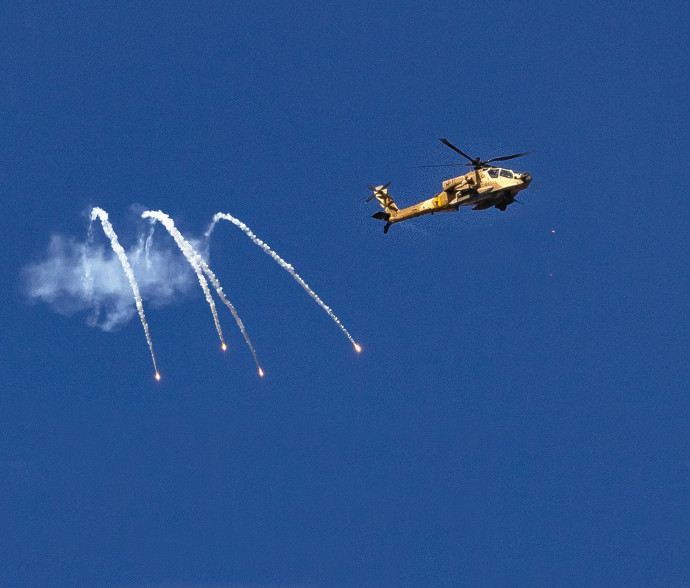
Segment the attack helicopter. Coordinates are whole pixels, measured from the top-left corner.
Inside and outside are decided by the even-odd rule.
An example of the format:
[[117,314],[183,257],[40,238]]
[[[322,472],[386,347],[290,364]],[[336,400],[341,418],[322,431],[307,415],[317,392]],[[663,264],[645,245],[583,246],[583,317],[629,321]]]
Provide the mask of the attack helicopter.
[[441,167],[462,165],[472,167],[473,171],[441,182],[443,191],[433,197],[403,209],[399,209],[388,192],[391,182],[375,187],[366,185],[373,192],[366,201],[376,198],[384,210],[375,213],[372,218],[386,221],[383,233],[387,233],[392,224],[433,213],[458,211],[460,206],[472,206],[474,210],[484,210],[492,206],[504,212],[508,205],[516,201],[515,196],[522,190],[528,187],[532,180],[530,172],[520,173],[507,169],[490,165],[494,162],[505,161],[528,155],[528,152],[485,160],[470,157],[446,139],[440,138],[442,143],[462,156],[469,161],[464,163],[433,165],[419,167]]

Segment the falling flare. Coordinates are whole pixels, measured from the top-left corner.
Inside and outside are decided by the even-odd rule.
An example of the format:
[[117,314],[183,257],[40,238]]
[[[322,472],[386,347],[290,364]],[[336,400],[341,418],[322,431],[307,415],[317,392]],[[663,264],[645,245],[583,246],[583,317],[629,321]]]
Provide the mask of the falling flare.
[[204,260],[199,255],[200,264],[204,272],[210,280],[222,302],[229,308],[244,338],[247,345],[251,352],[257,367],[259,366],[258,357],[246,331],[245,327],[235,308],[225,295],[221,285],[215,275]]
[[136,305],[150,351],[156,375],[156,379],[159,380],[160,376],[157,369],[156,361],[151,338],[149,333],[149,329],[144,312],[142,298],[131,267],[128,260],[124,249],[121,245],[113,228],[109,220],[107,212],[98,207],[94,207],[91,212],[91,222],[97,218],[100,220],[104,232],[109,239],[113,250],[116,254],[121,264],[130,284],[134,297]]
[[171,235],[195,271],[213,314],[214,321],[225,352],[226,347],[218,319],[217,311],[205,278],[204,273],[210,280],[222,302],[229,308],[241,332],[258,368],[259,365],[258,358],[244,325],[235,308],[225,295],[219,281],[206,262],[184,238],[174,224],[173,220],[166,214],[161,211],[147,211],[142,214],[142,218],[153,218],[161,222]]
[[142,214],[142,218],[151,218],[161,222],[166,229],[173,238],[183,254],[194,270],[212,313],[215,325],[221,342],[225,341],[224,340],[215,304],[210,292],[207,281],[202,272],[201,266],[199,262],[200,256],[184,238],[176,227],[172,219],[166,214],[160,211],[146,211]]
[[264,242],[253,233],[246,224],[229,214],[219,212],[215,214],[212,222],[205,234],[206,238],[209,238],[215,226],[219,220],[227,220],[239,228],[258,246],[263,249],[265,253],[269,255],[298,282],[317,304],[323,308],[331,318],[340,328],[356,348],[358,347],[353,338],[337,317],[331,310],[294,270],[295,269],[276,253]]
[[[257,355],[247,334],[243,324],[234,307],[226,297],[218,280],[203,258],[182,235],[176,227],[173,220],[166,214],[159,210],[143,212],[142,218],[148,218],[161,223],[172,237],[183,254],[194,270],[212,313],[223,351],[228,350],[220,325],[217,310],[209,287],[208,280],[213,285],[222,301],[231,311],[257,365],[259,376],[263,378],[265,374],[258,361]],[[92,287],[91,269],[87,261],[86,249],[92,240],[92,222],[98,218],[120,262],[131,287],[150,351],[157,381],[161,381],[161,375],[158,370],[148,325],[144,312],[141,294],[125,251],[121,245],[105,211],[98,207],[93,207],[89,227],[89,239],[82,250],[82,261],[84,268],[83,287],[87,295]],[[218,220],[227,220],[239,228],[258,246],[295,279],[317,304],[322,307],[348,338],[358,354],[363,348],[356,342],[332,311],[295,271],[293,267],[284,260],[259,238],[242,222],[228,214],[217,212],[205,235],[208,240]],[[150,267],[149,252],[154,225],[144,243],[142,237],[146,265]]]

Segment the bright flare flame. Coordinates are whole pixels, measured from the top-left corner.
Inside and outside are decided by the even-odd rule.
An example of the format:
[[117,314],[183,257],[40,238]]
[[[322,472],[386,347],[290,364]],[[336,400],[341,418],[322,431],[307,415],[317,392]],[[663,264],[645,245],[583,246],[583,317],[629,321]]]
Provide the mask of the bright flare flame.
[[263,377],[264,376],[264,372],[263,372],[262,368],[259,368],[259,373],[260,377]]
[[199,282],[211,311],[219,338],[223,343],[224,339],[215,304],[202,268],[205,263],[201,257],[185,239],[176,227],[173,220],[166,214],[160,211],[146,211],[142,214],[142,218],[152,218],[161,223],[172,237],[185,257],[192,267],[196,274]]
[[154,370],[158,374],[155,356],[147,322],[145,316],[141,294],[130,264],[125,251],[119,242],[118,238],[109,220],[108,213],[99,207],[94,207],[91,212],[91,222],[99,217],[104,232],[110,241],[112,249],[117,256],[127,277],[134,296],[135,302],[145,334],[152,358]]
[[362,349],[362,348],[359,344],[355,343],[354,346],[355,349],[357,353],[360,353]]
[[161,377],[159,373],[160,372],[156,372],[155,377],[157,381],[160,381]]
[[227,346],[225,342],[223,342],[221,348],[222,346],[222,350],[225,351],[227,350]]
[[213,218],[212,223],[206,233],[206,238],[208,239],[218,221],[222,219],[227,220],[239,228],[251,239],[253,243],[259,247],[295,279],[316,303],[321,307],[346,335],[352,344],[356,346],[355,342],[351,335],[332,311],[295,271],[292,265],[288,264],[285,260],[276,253],[263,241],[258,238],[243,222],[229,214],[218,212]]

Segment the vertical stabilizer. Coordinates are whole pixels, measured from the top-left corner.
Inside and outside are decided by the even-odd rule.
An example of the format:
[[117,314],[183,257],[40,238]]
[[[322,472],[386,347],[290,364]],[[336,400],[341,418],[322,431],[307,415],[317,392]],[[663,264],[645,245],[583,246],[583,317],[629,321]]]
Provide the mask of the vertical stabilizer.
[[373,193],[367,200],[368,203],[374,196],[378,201],[385,212],[386,217],[380,213],[376,213],[373,217],[383,220],[387,220],[391,217],[396,215],[399,209],[388,192],[388,187],[392,182],[388,182],[387,184],[375,187],[369,185],[367,186]]

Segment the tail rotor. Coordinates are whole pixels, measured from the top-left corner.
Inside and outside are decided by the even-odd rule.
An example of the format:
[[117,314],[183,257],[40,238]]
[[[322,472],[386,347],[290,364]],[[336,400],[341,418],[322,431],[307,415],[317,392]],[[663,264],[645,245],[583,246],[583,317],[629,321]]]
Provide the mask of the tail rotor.
[[367,199],[366,202],[370,202],[374,197],[383,197],[388,195],[385,191],[390,186],[392,182],[390,181],[383,186],[375,187],[368,185],[366,187],[373,192]]

